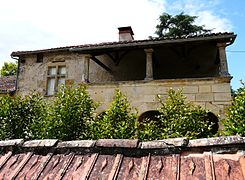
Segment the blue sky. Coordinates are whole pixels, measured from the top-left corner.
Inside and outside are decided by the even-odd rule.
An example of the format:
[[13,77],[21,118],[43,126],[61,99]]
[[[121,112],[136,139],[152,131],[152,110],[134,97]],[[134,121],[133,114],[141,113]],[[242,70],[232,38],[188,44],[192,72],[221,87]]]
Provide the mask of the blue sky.
[[195,22],[199,25],[204,25],[215,32],[233,31],[237,34],[237,38],[234,44],[227,48],[227,55],[230,74],[233,76],[232,83],[232,87],[236,89],[241,86],[240,81],[241,79],[245,80],[245,44],[245,19],[245,0],[148,0],[75,0],[20,0],[9,0],[7,1],[2,1],[0,5],[0,66],[2,66],[4,61],[12,61],[10,55],[11,51],[40,49],[64,46],[113,41],[118,41],[118,35],[117,27],[131,25],[135,35],[135,39],[147,39],[149,35],[154,35],[155,27],[158,21],[157,19],[162,12],[166,12],[170,14],[178,14],[182,12],[199,17]]
[[245,8],[244,10],[245,5],[245,1],[243,0],[232,0],[234,1],[225,0],[220,7],[225,10],[226,10],[227,14],[227,18],[231,21],[233,26],[232,31],[236,33],[237,35],[236,41],[235,41],[233,45],[229,46],[227,49],[227,55],[229,67],[230,74],[233,76],[232,83],[233,88],[235,89],[241,86],[240,82],[241,78],[244,82],[245,80]]
[[241,87],[240,79],[241,80],[245,81],[245,8],[245,0],[202,0],[204,1],[198,0],[181,0],[173,1],[169,0],[168,2],[172,2],[170,6],[167,6],[167,12],[175,14],[181,12],[181,9],[186,13],[199,16],[199,18],[207,18],[203,20],[200,19],[200,24],[204,24],[207,27],[211,29],[217,26],[222,27],[220,31],[229,31],[233,32],[238,35],[233,45],[227,47],[227,56],[230,75],[233,76],[232,83],[232,88],[235,89]]

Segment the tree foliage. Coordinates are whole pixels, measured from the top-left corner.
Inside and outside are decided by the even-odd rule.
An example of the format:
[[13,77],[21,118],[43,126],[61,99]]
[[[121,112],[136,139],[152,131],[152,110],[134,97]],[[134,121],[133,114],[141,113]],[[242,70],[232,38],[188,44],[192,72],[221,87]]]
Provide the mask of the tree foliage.
[[245,136],[245,83],[243,82],[242,81],[243,87],[239,88],[234,99],[233,100],[232,104],[228,110],[227,117],[223,122],[224,126],[225,126],[224,133],[226,135],[238,135]]
[[31,95],[23,97],[17,96],[15,98],[7,96],[0,97],[0,139],[5,139],[26,138],[28,139],[33,138],[39,138],[43,135],[41,134],[43,126],[42,122],[46,119],[46,103],[43,98],[43,97],[36,93],[32,93]]
[[97,119],[91,126],[91,132],[93,133],[91,138],[94,139],[128,139],[135,138],[136,132],[136,126],[137,114],[131,112],[132,110],[128,101],[127,97],[121,93],[121,91],[117,89],[115,92],[115,96],[108,110],[100,116]]
[[183,12],[179,14],[174,16],[173,16],[167,13],[163,13],[159,18],[159,23],[156,27],[156,29],[155,34],[159,37],[175,37],[179,38],[188,36],[189,35],[195,35],[210,32],[210,30],[204,29],[204,26],[199,26],[194,24],[195,20],[196,20],[197,16],[191,16],[183,13]]
[[86,139],[89,133],[88,130],[88,124],[93,120],[96,107],[97,107],[97,103],[94,102],[87,91],[87,85],[82,84],[75,88],[73,85],[62,86],[59,90],[53,104],[51,106],[49,111],[49,115],[46,127],[47,134],[46,135],[47,138],[55,138],[65,140]]
[[17,71],[17,63],[8,62],[4,62],[4,64],[1,69],[0,72],[1,76],[7,76],[16,75]]
[[168,96],[165,103],[159,98],[161,105],[159,109],[160,114],[158,117],[158,121],[148,123],[142,125],[140,132],[140,139],[145,139],[149,140],[158,139],[172,138],[179,137],[187,137],[192,139],[195,138],[200,138],[213,136],[212,129],[213,124],[209,120],[208,116],[208,112],[199,106],[195,106],[195,105],[191,103],[186,101],[186,99],[183,95],[182,91],[176,91],[171,88],[168,92]]
[[[159,114],[154,119],[138,122],[137,119],[137,113],[133,113],[133,109],[131,108],[127,97],[118,90],[115,91],[115,96],[108,110],[106,111],[97,118],[95,118],[95,111],[98,104],[92,100],[85,85],[81,85],[77,87],[71,85],[61,87],[58,92],[57,96],[52,98],[47,101],[40,94],[36,93],[23,97],[17,96],[13,97],[7,96],[0,97],[0,139],[8,139],[21,138],[32,139],[55,138],[62,140],[114,138],[115,139],[128,139],[137,138],[143,140],[151,140],[180,137],[197,138],[210,137],[215,134],[213,124],[210,120],[209,112],[187,101],[182,92],[171,89],[168,92],[168,96],[164,102],[159,98],[161,105],[159,109]],[[226,135],[233,135],[237,134],[245,136],[245,85],[238,92],[228,112],[227,119],[223,122],[225,127],[224,131]]]

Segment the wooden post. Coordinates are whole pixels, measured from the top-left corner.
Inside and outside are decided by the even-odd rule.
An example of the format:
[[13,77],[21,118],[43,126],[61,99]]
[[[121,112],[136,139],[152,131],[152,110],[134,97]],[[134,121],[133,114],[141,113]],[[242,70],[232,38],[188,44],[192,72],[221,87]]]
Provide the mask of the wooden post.
[[146,75],[145,80],[153,80],[153,66],[152,57],[153,49],[146,49],[144,50],[146,54]]

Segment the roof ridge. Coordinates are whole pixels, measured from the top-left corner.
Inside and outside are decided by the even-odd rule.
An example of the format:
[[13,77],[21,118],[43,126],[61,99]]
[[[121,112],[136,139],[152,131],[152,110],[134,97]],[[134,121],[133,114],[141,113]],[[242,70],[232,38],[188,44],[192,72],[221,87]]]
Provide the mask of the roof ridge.
[[24,139],[20,139],[4,140],[0,141],[0,147],[7,147],[16,146],[26,148],[50,147],[61,148],[126,148],[149,149],[156,149],[182,147],[187,147],[191,148],[213,146],[221,146],[235,144],[245,144],[245,137],[237,136],[223,136],[221,137],[207,138],[197,139],[191,140],[185,137],[183,138],[172,138],[159,140],[147,141],[141,141],[137,139],[110,139],[88,140],[81,140],[65,141],[61,141],[57,139],[30,140],[25,141]]

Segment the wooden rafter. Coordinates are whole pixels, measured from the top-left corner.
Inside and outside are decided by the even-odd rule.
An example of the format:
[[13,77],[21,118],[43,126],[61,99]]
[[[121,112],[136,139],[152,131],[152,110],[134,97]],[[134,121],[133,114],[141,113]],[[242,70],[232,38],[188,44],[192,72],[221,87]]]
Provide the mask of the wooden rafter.
[[92,56],[91,59],[96,63],[106,70],[106,71],[110,72],[111,70],[109,67],[104,64],[98,59],[94,56]]
[[118,51],[117,51],[113,53],[105,53],[111,60],[112,58],[112,61],[116,64],[114,65],[118,65],[123,58],[128,52],[129,51],[125,51],[121,53]]

